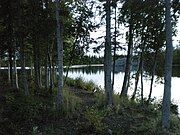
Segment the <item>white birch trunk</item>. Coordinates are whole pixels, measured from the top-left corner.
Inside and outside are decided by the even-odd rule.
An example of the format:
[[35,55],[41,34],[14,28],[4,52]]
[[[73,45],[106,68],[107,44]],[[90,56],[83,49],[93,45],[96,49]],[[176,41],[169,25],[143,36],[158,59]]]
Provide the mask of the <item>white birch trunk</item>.
[[10,76],[10,65],[8,60],[8,81],[10,82],[11,81]]
[[105,89],[107,96],[107,100],[108,106],[112,106],[113,102],[112,94],[113,96],[113,94],[111,82],[111,65],[112,61],[111,48],[111,22],[110,19],[111,21],[110,13],[111,13],[110,9],[111,11],[110,6],[110,0],[106,0],[106,36],[105,51],[105,61],[104,65],[105,73]]
[[57,26],[56,31],[57,29],[56,33],[57,31],[56,35],[57,41],[57,49],[58,57],[57,61],[58,71],[58,87],[57,102],[57,106],[59,110],[62,104],[62,98],[63,82],[63,43],[62,38],[63,40],[62,35],[62,30],[61,28],[63,27],[60,27],[60,15],[59,17],[60,7],[59,8],[60,1],[58,0],[56,0],[56,20]]
[[171,85],[172,67],[173,52],[172,37],[172,31],[171,18],[171,14],[170,10],[171,8],[171,4],[170,0],[165,0],[165,4],[166,8],[165,15],[166,23],[165,21],[166,37],[166,46],[165,63],[165,73],[164,78],[165,82],[164,87],[163,104],[162,109],[162,127],[166,129],[169,129],[170,125],[170,113],[171,95]]
[[15,84],[14,82],[16,89],[19,89],[18,80],[18,74],[17,69],[16,56],[16,52],[14,55],[14,73],[15,77],[14,75],[15,79]]

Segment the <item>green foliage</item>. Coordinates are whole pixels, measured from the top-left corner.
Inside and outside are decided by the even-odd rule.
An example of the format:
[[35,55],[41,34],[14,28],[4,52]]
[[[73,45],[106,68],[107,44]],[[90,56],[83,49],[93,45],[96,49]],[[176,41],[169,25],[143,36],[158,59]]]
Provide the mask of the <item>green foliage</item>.
[[81,99],[76,96],[68,90],[67,89],[63,91],[63,107],[61,111],[56,110],[54,99],[55,99],[53,95],[49,95],[46,91],[39,91],[40,93],[36,96],[32,95],[28,96],[28,97],[21,93],[21,92],[16,94],[13,92],[9,92],[5,94],[5,103],[0,106],[0,116],[2,116],[0,120],[0,129],[4,129],[0,132],[2,134],[32,134],[39,133],[44,124],[45,123],[49,121],[53,121],[62,117],[71,117],[75,111],[79,110],[78,107],[80,107],[81,103]]
[[[82,80],[78,78],[76,81],[73,79],[68,78],[69,84],[73,84],[74,87],[65,86],[63,92],[63,103],[61,111],[56,110],[55,102],[57,89],[56,87],[53,91],[53,95],[47,94],[47,92],[43,89],[40,90],[38,96],[32,95],[28,97],[20,92],[16,93],[10,91],[5,93],[3,102],[0,106],[0,134],[52,134],[56,135],[61,134],[106,134],[112,132],[112,134],[145,135],[164,135],[165,131],[161,127],[161,102],[151,102],[148,106],[137,100],[132,101],[127,98],[122,100],[118,94],[113,95],[114,102],[114,106],[109,108],[106,107],[105,92],[100,88],[96,88],[96,91],[90,96],[88,91],[86,91],[85,87],[82,89],[76,88],[75,94],[72,88],[76,87],[76,82],[82,85],[88,85],[88,90],[93,86],[93,82],[87,83]],[[180,120],[177,114],[177,106],[173,103],[171,109],[172,110],[171,121],[171,125],[170,129],[169,134],[179,134],[180,124]],[[93,100],[93,104],[88,104],[89,100]]]
[[66,85],[76,87],[76,88],[86,90],[92,92],[96,89],[98,89],[98,88],[93,81],[89,81],[87,82],[82,79],[84,78],[79,77],[75,79],[69,78],[66,79]]
[[101,106],[101,108],[105,106],[106,104],[105,92],[100,89],[100,90],[97,91],[94,96],[95,96],[95,100],[96,106],[100,108]]
[[[14,133],[20,134],[27,133],[31,133],[32,130],[33,132],[33,127],[35,127],[37,123],[35,122],[39,122],[46,119],[44,112],[46,112],[46,107],[45,103],[38,98],[36,97],[31,96],[27,97],[20,93],[17,95],[13,93],[9,93],[5,95],[6,103],[3,107],[3,113],[2,111],[3,118],[7,120],[3,122],[7,122],[11,123],[10,126],[6,124],[3,128],[7,130],[4,131],[4,133],[8,134],[9,131],[6,129],[10,128]],[[16,127],[16,130],[12,129],[12,127]]]
[[85,113],[85,117],[92,127],[92,128],[96,130],[97,132],[102,134],[106,129],[107,127],[105,123],[103,122],[103,118],[104,119],[106,114],[104,110],[99,110],[96,108],[89,108]]
[[64,89],[63,92],[63,103],[62,108],[63,106],[62,110],[64,114],[68,117],[71,117],[74,112],[75,114],[75,111],[79,109],[82,102],[82,100],[78,97],[73,94],[73,93],[66,89]]
[[180,49],[175,49],[173,55],[173,64],[176,65],[180,65]]
[[171,127],[170,130],[170,134],[173,135],[180,133],[180,118],[176,115],[171,115],[170,123]]

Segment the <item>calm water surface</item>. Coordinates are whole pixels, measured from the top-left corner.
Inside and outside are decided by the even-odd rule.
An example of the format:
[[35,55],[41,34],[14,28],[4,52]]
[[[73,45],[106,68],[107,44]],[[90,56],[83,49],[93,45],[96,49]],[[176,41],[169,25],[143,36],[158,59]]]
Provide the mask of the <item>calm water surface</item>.
[[[104,74],[103,67],[84,67],[82,68],[76,68],[70,69],[68,76],[72,78],[82,77],[85,81],[92,81],[97,85],[103,88],[104,86]],[[180,106],[180,67],[177,67],[173,69],[172,86],[172,101]],[[155,79],[153,87],[152,98],[154,97],[157,101],[158,100],[162,99],[163,95],[164,86],[163,82],[163,78],[162,78],[155,76]],[[115,74],[114,92],[116,93],[120,93],[122,87],[124,75],[124,72],[120,72]],[[150,77],[144,77],[144,96],[147,97],[148,97],[150,86]],[[133,92],[135,79],[131,79],[129,93],[128,93],[130,96]],[[140,81],[139,83],[139,89],[140,87]],[[179,111],[180,113],[180,109],[179,107]],[[132,74],[133,76],[133,73]]]

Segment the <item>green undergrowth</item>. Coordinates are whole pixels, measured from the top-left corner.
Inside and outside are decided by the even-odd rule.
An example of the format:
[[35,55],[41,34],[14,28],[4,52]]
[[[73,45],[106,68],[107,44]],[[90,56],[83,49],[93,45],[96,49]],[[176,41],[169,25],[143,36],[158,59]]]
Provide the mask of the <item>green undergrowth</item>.
[[[81,78],[74,79],[68,78],[65,86],[63,92],[63,98],[62,107],[56,110],[56,102],[57,88],[53,89],[53,93],[51,94],[43,88],[39,91],[38,95],[34,95],[32,91],[30,96],[25,96],[23,92],[19,92],[7,91],[1,100],[0,109],[0,134],[5,135],[24,134],[41,135],[39,134],[50,135],[83,135],[88,134],[97,135],[105,135],[109,134],[116,135],[163,135],[165,134],[161,127],[161,101],[157,102],[151,102],[148,106],[137,99],[133,101],[128,98],[124,99],[120,98],[119,94],[113,94],[114,105],[107,108],[105,94],[104,90],[98,87],[92,82],[86,82]],[[171,117],[171,127],[169,133],[171,135],[178,135],[180,132],[180,120],[177,113],[177,105],[172,104],[171,108],[172,112]]]
[[57,109],[56,108],[56,99],[55,92],[56,94],[56,89],[54,89],[54,93],[55,94],[51,95],[43,90],[39,91],[38,95],[33,95],[25,96],[22,92],[14,93],[13,91],[9,92],[8,92],[4,95],[0,105],[0,134],[4,135],[23,134],[30,134],[42,132],[44,129],[45,131],[44,127],[49,128],[44,125],[49,125],[51,123],[56,123],[56,121],[58,121],[62,119],[68,119],[73,116],[76,111],[80,106],[82,102],[80,98],[76,96],[68,90],[66,89],[63,90],[63,101],[62,106],[59,110]]
[[96,91],[99,90],[99,87],[96,85],[95,84],[93,81],[86,81],[82,79],[84,78],[79,77],[74,79],[67,77],[66,81],[66,85],[80,89],[86,90],[92,92],[96,90]]

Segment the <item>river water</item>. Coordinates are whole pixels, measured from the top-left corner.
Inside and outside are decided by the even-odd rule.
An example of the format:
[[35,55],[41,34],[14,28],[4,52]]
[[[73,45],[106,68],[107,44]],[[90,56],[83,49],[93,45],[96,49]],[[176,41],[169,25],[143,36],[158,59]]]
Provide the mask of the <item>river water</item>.
[[[82,67],[76,66],[78,67],[72,68],[70,70],[68,76],[72,78],[82,77],[85,81],[93,81],[94,83],[102,88],[104,87],[104,73],[102,65],[101,67],[94,66],[96,67]],[[179,104],[177,105],[180,106],[180,67],[177,67],[173,69],[172,86],[172,92],[171,96],[173,103]],[[163,79],[162,77],[155,76],[154,84],[153,87],[152,98],[155,98],[155,100],[161,100],[163,96],[163,92],[164,88]],[[115,74],[114,91],[116,93],[120,93],[122,87],[124,75],[124,72],[119,72]],[[145,78],[144,76],[144,97],[148,97],[150,86],[150,77],[146,76]],[[134,88],[134,83],[135,81],[132,77],[130,83],[131,84],[129,90],[128,94],[131,96],[133,92]],[[140,81],[139,83],[139,90],[140,88]],[[133,74],[134,73],[131,73],[131,77]],[[180,108],[179,111],[180,113]]]

